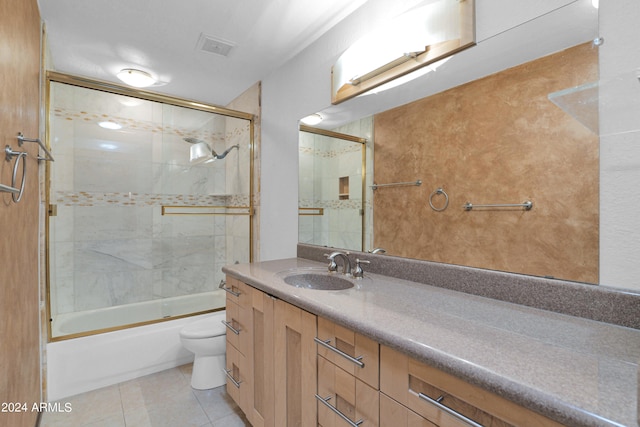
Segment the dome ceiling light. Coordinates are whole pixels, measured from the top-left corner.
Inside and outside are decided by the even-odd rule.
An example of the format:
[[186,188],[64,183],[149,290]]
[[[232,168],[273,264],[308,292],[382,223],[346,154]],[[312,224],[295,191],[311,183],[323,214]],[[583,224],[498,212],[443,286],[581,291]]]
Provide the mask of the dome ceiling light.
[[136,69],[130,68],[126,68],[117,73],[117,77],[126,84],[132,86],[141,88],[150,86],[155,84],[156,80],[148,73],[144,71]]

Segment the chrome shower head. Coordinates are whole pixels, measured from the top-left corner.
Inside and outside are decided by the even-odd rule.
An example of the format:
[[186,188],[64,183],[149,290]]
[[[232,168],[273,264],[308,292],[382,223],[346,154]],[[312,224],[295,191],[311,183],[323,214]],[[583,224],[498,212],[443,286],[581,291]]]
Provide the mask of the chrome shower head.
[[182,140],[195,145],[193,145],[190,150],[190,162],[195,164],[205,162],[210,162],[221,159],[224,159],[233,148],[239,149],[239,145],[233,145],[221,154],[219,154],[205,141],[190,137],[187,137]]
[[189,143],[193,144],[202,143],[207,143],[204,141],[196,138],[190,137],[187,137],[183,138],[183,140]]
[[237,144],[232,146],[226,150],[221,154],[215,154],[215,151],[214,153],[214,157],[217,159],[221,159],[225,158],[230,151],[234,148],[235,148],[239,150],[239,145]]

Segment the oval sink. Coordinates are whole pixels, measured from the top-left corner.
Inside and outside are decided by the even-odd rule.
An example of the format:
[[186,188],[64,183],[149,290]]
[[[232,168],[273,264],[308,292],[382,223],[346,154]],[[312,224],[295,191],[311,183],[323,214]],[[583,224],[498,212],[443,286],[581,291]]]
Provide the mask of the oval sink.
[[301,273],[297,274],[294,274],[284,277],[284,282],[295,287],[302,288],[320,290],[341,290],[348,289],[354,286],[352,282],[343,278],[334,275],[311,273]]

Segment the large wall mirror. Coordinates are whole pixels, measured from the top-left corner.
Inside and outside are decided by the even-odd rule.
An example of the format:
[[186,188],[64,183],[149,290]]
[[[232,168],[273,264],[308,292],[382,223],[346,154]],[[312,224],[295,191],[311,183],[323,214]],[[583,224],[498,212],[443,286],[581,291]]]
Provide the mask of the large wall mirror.
[[[362,204],[359,220],[349,219],[350,230],[362,225],[363,235],[361,241],[332,243],[327,236],[346,223],[327,219],[325,233],[308,233],[308,222],[301,221],[300,242],[363,251],[384,248],[389,255],[591,283],[598,283],[599,201],[598,56],[598,13],[591,0],[527,2],[492,0],[476,3],[476,46],[452,57],[433,72],[383,92],[361,96],[319,112],[324,121],[314,126],[366,139],[366,164]],[[301,131],[301,159],[309,154],[305,132]],[[310,171],[301,161],[300,182],[310,179]],[[339,180],[329,193],[339,195]],[[301,207],[309,205],[308,197],[301,195]],[[338,152],[327,146],[316,153]],[[331,200],[318,200],[316,204],[332,204]],[[315,182],[322,182],[316,171]]]

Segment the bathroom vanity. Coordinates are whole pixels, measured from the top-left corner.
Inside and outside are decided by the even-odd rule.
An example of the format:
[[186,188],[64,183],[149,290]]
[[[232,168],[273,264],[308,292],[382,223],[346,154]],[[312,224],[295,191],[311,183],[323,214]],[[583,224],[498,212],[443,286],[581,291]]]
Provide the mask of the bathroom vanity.
[[[640,330],[451,290],[365,271],[363,279],[346,278],[339,273],[327,273],[327,264],[303,258],[289,259],[227,266],[227,321],[238,333],[228,332],[227,361],[228,377],[227,390],[254,426],[466,426],[470,425],[515,426],[637,426],[638,362],[640,358]],[[336,276],[351,283],[351,287],[341,290],[310,289],[288,279],[297,275]]]

